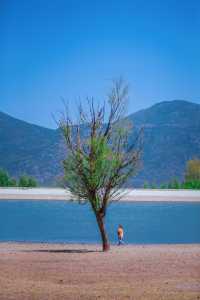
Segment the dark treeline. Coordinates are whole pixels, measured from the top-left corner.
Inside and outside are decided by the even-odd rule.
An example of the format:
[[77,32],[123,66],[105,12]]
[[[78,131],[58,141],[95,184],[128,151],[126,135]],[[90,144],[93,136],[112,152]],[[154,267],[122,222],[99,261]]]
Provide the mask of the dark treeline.
[[0,186],[3,187],[36,187],[37,185],[37,181],[32,177],[25,175],[20,176],[18,180],[9,176],[9,175],[6,171],[2,170],[0,170]]
[[195,180],[179,182],[177,179],[174,179],[169,182],[169,183],[158,185],[154,184],[150,184],[147,182],[145,183],[143,187],[148,189],[200,189],[200,180]]
[[[159,185],[155,183],[151,183],[145,182],[142,188],[157,189],[200,189],[200,159],[194,159],[187,162],[184,177],[184,179],[181,183],[178,179],[174,178],[170,182]],[[0,170],[0,187],[34,187],[38,186],[37,180],[33,178],[33,177],[25,175],[20,176],[18,180],[9,176],[9,174],[5,171],[1,169]]]
[[192,159],[187,162],[186,167],[184,178],[184,182],[180,182],[176,179],[171,180],[170,182],[166,184],[162,184],[159,186],[158,186],[155,184],[150,184],[146,183],[144,184],[144,188],[151,188],[172,189],[200,189],[200,159]]

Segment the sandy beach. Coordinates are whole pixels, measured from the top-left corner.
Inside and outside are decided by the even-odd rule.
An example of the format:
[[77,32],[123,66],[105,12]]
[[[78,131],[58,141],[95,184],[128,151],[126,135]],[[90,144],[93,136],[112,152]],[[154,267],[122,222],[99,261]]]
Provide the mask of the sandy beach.
[[166,300],[191,300],[200,299],[200,245],[129,245],[120,247],[116,246],[112,246],[111,251],[107,253],[102,253],[100,245],[78,245],[44,244],[32,244],[0,243],[0,300],[20,300],[24,299],[28,300],[79,299],[103,299]]
[[[122,195],[121,201],[177,201],[196,202],[196,201],[200,202],[200,190],[172,190],[138,189],[124,189],[120,191]],[[74,199],[70,192],[64,189],[60,188],[0,188],[0,200],[7,200],[5,199],[14,200],[69,200]]]

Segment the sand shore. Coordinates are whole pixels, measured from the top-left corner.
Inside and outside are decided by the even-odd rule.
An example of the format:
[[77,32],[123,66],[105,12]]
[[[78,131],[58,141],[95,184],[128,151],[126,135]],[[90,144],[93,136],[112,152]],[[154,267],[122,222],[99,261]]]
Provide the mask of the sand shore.
[[28,300],[81,299],[100,299],[119,300],[123,299],[146,300],[191,300],[200,299],[200,245],[135,245],[118,247],[114,245],[109,253],[101,253],[101,245],[73,245],[0,243],[0,300],[20,300],[24,299]]
[[[196,190],[169,190],[135,189],[125,189],[121,191],[123,195],[121,201],[188,201],[186,202],[193,201],[200,201],[200,191]],[[69,191],[59,188],[0,188],[0,200],[10,199],[11,200],[21,200],[25,199],[38,200],[70,200],[73,198]]]

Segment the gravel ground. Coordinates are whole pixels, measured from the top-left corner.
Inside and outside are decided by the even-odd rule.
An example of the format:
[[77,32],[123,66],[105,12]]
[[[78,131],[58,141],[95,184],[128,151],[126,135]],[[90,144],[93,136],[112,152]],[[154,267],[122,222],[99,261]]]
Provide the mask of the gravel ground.
[[108,253],[102,253],[100,245],[34,244],[11,243],[0,243],[0,300],[24,300],[83,299],[108,299],[159,300],[191,300],[200,299],[200,244],[196,245],[150,245],[112,246]]

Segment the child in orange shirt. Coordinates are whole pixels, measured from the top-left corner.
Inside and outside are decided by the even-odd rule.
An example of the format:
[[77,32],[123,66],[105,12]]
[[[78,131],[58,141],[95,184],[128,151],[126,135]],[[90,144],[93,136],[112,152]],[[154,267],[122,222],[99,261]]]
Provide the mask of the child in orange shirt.
[[122,225],[119,225],[118,228],[117,232],[118,238],[118,245],[120,245],[124,244],[123,240],[124,232]]

